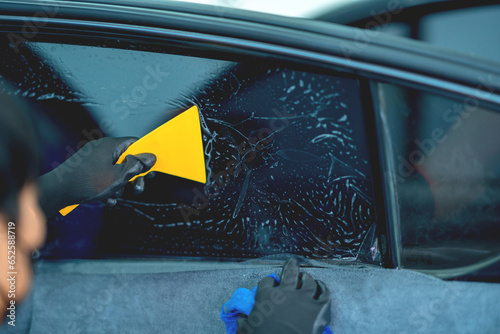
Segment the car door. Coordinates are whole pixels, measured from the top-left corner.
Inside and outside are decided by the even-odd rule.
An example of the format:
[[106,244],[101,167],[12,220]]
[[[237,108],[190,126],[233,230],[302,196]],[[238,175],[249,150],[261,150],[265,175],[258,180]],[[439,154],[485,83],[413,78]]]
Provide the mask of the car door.
[[[6,77],[16,82],[20,94],[30,98],[53,122],[40,132],[46,133],[46,171],[54,168],[89,140],[105,136],[133,136],[140,137],[193,105],[200,107],[208,184],[203,185],[166,175],[158,175],[142,195],[124,194],[127,200],[110,209],[95,203],[82,206],[66,217],[57,216],[49,222],[49,234],[44,255],[50,257],[65,257],[162,255],[215,258],[252,258],[281,253],[295,253],[317,258],[355,260],[362,245],[368,250],[375,239],[377,221],[370,162],[359,82],[355,74],[333,68],[319,68],[309,62],[291,62],[286,58],[262,51],[270,45],[261,45],[262,52],[221,44],[211,47],[188,45],[175,38],[163,45],[151,33],[134,38],[105,38],[72,33],[50,35],[40,32],[24,43],[22,34],[12,31],[5,36],[4,49],[13,55],[6,60],[5,68],[15,69],[15,73],[4,72]],[[29,74],[35,82],[15,76],[19,72]],[[374,251],[370,261],[380,263],[379,251]],[[101,6],[95,5],[94,15],[103,15]],[[223,40],[230,37],[212,34],[211,39]],[[210,21],[220,21],[219,17],[204,16]],[[234,28],[249,33],[247,29],[236,24]],[[185,32],[196,39],[203,35]],[[150,15],[154,10],[142,9]],[[200,32],[206,28],[195,26]]]
[[[92,258],[121,260],[95,270],[109,274],[120,267],[120,281],[99,286],[95,276],[89,290],[114,292],[96,299],[101,308],[109,309],[113,298],[130,286],[122,281],[139,263],[145,274],[174,270],[168,265],[187,260],[192,268],[221,268],[220,260],[233,262],[252,259],[254,264],[277,264],[287,253],[301,256],[313,267],[344,265],[416,269],[446,278],[460,276],[494,264],[498,253],[497,212],[499,205],[495,185],[498,179],[495,149],[475,158],[476,170],[453,168],[444,174],[456,176],[444,183],[441,170],[437,181],[427,175],[445,162],[454,159],[465,166],[475,146],[452,157],[446,156],[478,133],[464,126],[472,107],[481,120],[473,128],[498,122],[499,67],[413,41],[337,25],[184,4],[159,3],[51,1],[0,3],[2,10],[2,83],[31,102],[41,133],[45,172],[52,169],[89,141],[105,136],[142,136],[193,105],[199,106],[208,182],[204,185],[161,174],[147,182],[144,194],[134,195],[129,188],[115,207],[109,208],[99,203],[84,204],[67,216],[51,217],[46,245],[41,251],[40,286],[62,279],[56,274],[68,270],[77,277],[96,263]],[[456,179],[475,175],[467,180],[468,192],[483,191],[479,197],[453,196]],[[86,298],[76,324],[88,324],[95,314]],[[54,315],[45,310],[38,326],[45,326]],[[485,213],[479,223],[469,217],[482,208]],[[69,269],[61,259],[85,266]],[[455,224],[455,217],[466,212],[468,219]],[[495,131],[489,129],[487,140],[495,143]],[[46,290],[38,296],[38,303],[48,296]],[[155,268],[144,266],[145,258]],[[208,313],[204,319],[214,324]],[[435,217],[436,210],[446,215]],[[457,139],[446,141],[453,134]]]

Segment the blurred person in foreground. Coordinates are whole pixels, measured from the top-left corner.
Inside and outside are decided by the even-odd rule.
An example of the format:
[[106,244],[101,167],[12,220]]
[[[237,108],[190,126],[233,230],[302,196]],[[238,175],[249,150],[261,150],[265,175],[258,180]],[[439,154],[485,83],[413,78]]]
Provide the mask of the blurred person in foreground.
[[[29,291],[32,276],[31,253],[43,245],[46,233],[46,218],[54,215],[61,209],[69,205],[102,200],[113,206],[130,179],[137,175],[148,171],[156,163],[156,157],[152,154],[129,155],[122,164],[114,165],[119,157],[137,138],[103,138],[89,142],[67,160],[52,171],[44,175],[39,176],[41,156],[37,146],[38,140],[26,107],[20,100],[8,95],[4,92],[0,92],[0,314],[3,319],[9,307],[25,297]],[[144,178],[138,178],[134,184],[134,191],[141,192],[144,188]]]

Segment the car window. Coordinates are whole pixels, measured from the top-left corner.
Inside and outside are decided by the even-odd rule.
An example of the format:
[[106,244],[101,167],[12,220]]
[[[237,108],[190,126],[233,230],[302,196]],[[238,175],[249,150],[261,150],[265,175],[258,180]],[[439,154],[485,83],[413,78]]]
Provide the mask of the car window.
[[487,32],[500,30],[500,23],[498,19],[500,12],[500,6],[494,5],[492,6],[482,6],[430,14],[426,16],[421,20],[419,28],[419,38],[425,41],[451,50],[478,57],[478,58],[495,62],[499,62],[500,47],[498,35]]
[[128,188],[116,206],[109,208],[100,203],[85,204],[65,217],[58,215],[50,220],[47,242],[41,254],[46,257],[177,256],[208,258],[249,258],[279,253],[293,253],[311,258],[380,261],[376,236],[376,218],[369,153],[358,82],[356,78],[321,69],[258,57],[215,56],[208,58],[195,51],[157,45],[128,44],[118,47],[103,43],[77,43],[29,42],[11,59],[3,59],[5,71],[4,79],[17,87],[16,93],[27,98],[38,111],[37,118],[42,138],[46,172],[60,163],[87,140],[105,136],[142,136],[193,105],[199,106],[208,181],[205,185],[163,174],[147,181],[144,194],[136,195]]
[[[371,18],[362,27],[379,30],[393,35],[417,39],[452,51],[461,53],[478,58],[482,61],[499,62],[500,46],[498,34],[487,32],[498,31],[500,24],[498,17],[500,13],[500,6],[496,5],[478,6],[473,3],[470,7],[426,13],[421,13],[416,9],[408,8],[393,14],[389,13],[382,19]],[[407,15],[409,11],[414,11],[413,15]],[[374,23],[382,25],[374,27]]]
[[379,82],[375,89],[380,113],[387,121],[389,131],[397,192],[402,243],[402,265],[407,268],[426,269],[441,269],[463,267],[492,257],[500,252],[500,173],[500,113],[481,106],[476,98],[472,96],[454,100],[424,92]]

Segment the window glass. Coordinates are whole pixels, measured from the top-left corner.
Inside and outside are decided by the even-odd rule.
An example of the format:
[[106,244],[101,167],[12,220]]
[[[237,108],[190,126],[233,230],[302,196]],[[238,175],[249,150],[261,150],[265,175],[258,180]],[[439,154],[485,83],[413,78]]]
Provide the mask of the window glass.
[[[414,38],[454,52],[459,52],[476,58],[480,61],[498,62],[500,53],[500,38],[498,34],[487,33],[500,30],[500,23],[498,19],[500,12],[500,6],[496,5],[478,6],[472,3],[470,7],[436,12],[422,15],[417,8],[409,8],[404,11],[414,11],[414,15],[404,15],[400,17],[388,14],[390,19],[388,23],[373,27],[367,24],[370,29],[402,37]],[[370,20],[372,25],[378,21]]]
[[403,248],[403,265],[409,268],[432,269],[454,268],[476,263],[497,254],[500,250],[500,145],[500,113],[481,107],[475,97],[465,97],[461,100],[453,100],[418,91],[380,83],[377,87],[378,106],[389,127],[395,167]]
[[136,196],[129,188],[113,208],[97,203],[82,205],[66,217],[58,216],[50,219],[47,243],[41,254],[47,257],[132,256],[177,256],[221,258],[247,258],[279,253],[293,253],[313,258],[336,259],[379,261],[376,239],[374,198],[360,95],[357,79],[260,58],[232,61],[200,57],[158,46],[147,50],[135,47],[117,48],[104,45],[77,45],[31,42],[14,60],[3,60],[5,65],[23,69],[16,75],[6,70],[5,78],[18,87],[17,94],[23,95],[36,106],[43,139],[46,171],[77,149],[81,141],[106,136],[142,136],[195,104],[200,110],[208,183],[204,185],[163,174],[147,181],[145,193]]
[[[64,83],[79,93],[78,100],[98,123],[99,127],[109,136],[141,136],[155,128],[165,117],[166,111],[173,109],[172,102],[180,98],[179,93],[219,75],[225,69],[232,67],[235,63],[227,61],[171,55],[167,57],[162,53],[128,50],[119,50],[111,48],[77,45],[46,43],[29,43],[30,49],[48,64]],[[49,93],[36,97],[40,99],[56,98],[65,99],[64,95],[57,96]]]
[[421,21],[419,25],[420,34],[419,38],[425,41],[451,50],[456,51],[490,61],[498,62],[500,53],[500,37],[496,33],[487,33],[500,30],[500,22],[498,19],[500,12],[500,6],[496,5],[490,6],[482,6],[442,12],[427,15]]

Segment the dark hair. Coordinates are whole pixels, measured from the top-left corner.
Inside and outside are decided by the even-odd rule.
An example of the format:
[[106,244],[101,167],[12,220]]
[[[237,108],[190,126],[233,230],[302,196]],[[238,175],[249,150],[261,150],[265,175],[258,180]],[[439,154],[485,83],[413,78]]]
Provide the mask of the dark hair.
[[35,181],[39,173],[39,157],[36,136],[29,112],[27,106],[19,99],[9,94],[9,90],[0,91],[0,211],[4,214],[11,220],[16,218],[18,213],[18,199],[19,193],[23,186],[29,181]]

